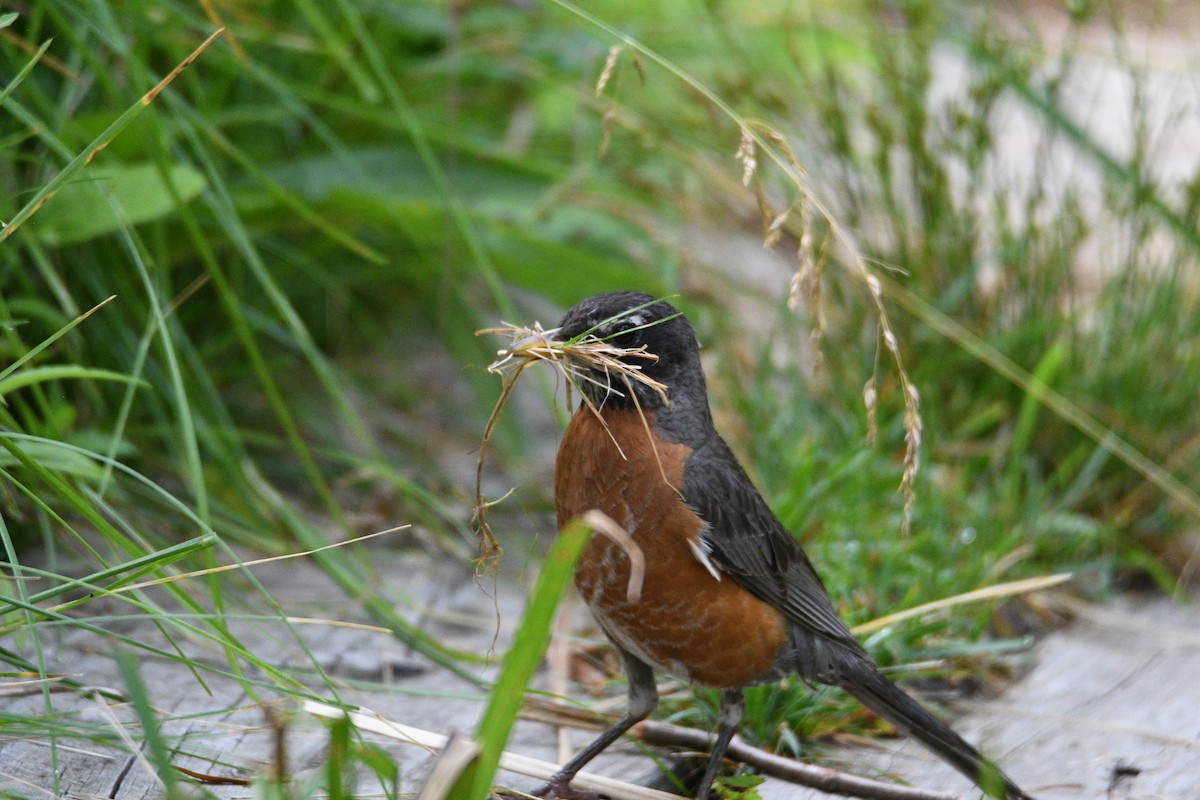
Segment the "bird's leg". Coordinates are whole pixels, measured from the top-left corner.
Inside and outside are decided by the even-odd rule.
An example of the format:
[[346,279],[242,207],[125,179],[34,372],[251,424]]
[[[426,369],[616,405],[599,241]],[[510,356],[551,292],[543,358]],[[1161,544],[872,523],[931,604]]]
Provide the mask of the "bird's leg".
[[591,743],[550,778],[546,785],[531,794],[544,798],[569,798],[573,800],[588,800],[599,797],[594,793],[571,789],[568,784],[582,768],[636,724],[646,718],[658,704],[658,695],[652,668],[621,649],[628,681],[627,712],[625,716]]
[[720,767],[725,752],[732,738],[739,728],[744,713],[744,697],[741,689],[726,689],[721,692],[718,718],[719,722],[718,735],[711,754],[710,759],[696,794],[696,800],[707,800],[714,780]]

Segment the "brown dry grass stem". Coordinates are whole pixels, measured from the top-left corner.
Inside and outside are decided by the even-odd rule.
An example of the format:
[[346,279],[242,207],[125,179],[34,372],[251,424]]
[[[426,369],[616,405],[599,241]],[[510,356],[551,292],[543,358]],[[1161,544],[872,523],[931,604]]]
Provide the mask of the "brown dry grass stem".
[[477,465],[475,500],[475,514],[480,540],[480,555],[477,563],[478,567],[489,569],[497,564],[503,555],[503,550],[496,539],[486,519],[488,508],[494,503],[503,500],[487,501],[482,492],[482,478],[487,449],[499,421],[520,375],[533,362],[527,361],[518,363],[514,373],[504,376],[502,391],[490,415],[479,445]]
[[627,584],[626,601],[631,604],[639,602],[644,582],[645,568],[645,560],[643,552],[628,532],[610,517],[596,509],[583,514],[580,519],[593,531],[608,537],[625,550],[629,563],[629,578]]
[[[795,311],[803,300],[810,313],[813,328],[810,336],[816,365],[820,364],[820,345],[824,323],[822,281],[829,256],[830,241],[840,246],[846,263],[867,288],[878,324],[879,340],[894,364],[902,392],[904,405],[905,451],[900,489],[904,497],[902,533],[908,536],[915,500],[915,482],[919,467],[923,425],[920,413],[920,395],[904,364],[898,340],[885,305],[881,282],[857,248],[852,238],[809,187],[804,169],[784,135],[763,123],[735,117],[740,126],[739,144],[735,156],[743,166],[742,184],[753,187],[764,227],[763,244],[769,249],[779,242],[783,230],[788,230],[797,240],[795,255],[796,266],[789,284],[788,307]],[[795,188],[798,198],[782,212],[776,212],[763,187],[759,150],[781,169]],[[867,417],[867,442],[872,444],[876,438],[877,383],[878,361],[864,386],[863,396]],[[825,226],[820,236],[813,229],[813,210]]]

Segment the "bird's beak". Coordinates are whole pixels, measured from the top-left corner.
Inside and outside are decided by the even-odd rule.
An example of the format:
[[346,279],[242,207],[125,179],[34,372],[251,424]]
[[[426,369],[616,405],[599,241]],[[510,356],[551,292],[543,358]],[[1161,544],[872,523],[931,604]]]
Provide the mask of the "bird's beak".
[[516,357],[526,355],[530,350],[540,347],[548,347],[559,341],[558,337],[561,327],[548,330],[536,332],[513,343],[503,354],[507,357]]

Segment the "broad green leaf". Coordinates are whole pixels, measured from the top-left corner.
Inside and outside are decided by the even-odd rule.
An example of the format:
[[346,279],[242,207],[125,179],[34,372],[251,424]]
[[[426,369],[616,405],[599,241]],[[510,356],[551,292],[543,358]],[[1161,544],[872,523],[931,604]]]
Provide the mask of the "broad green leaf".
[[[533,290],[567,307],[588,294],[618,288],[637,289],[655,293],[663,292],[657,274],[641,265],[580,241],[561,241],[539,228],[477,214],[469,214],[499,274],[508,282]],[[403,203],[385,202],[367,194],[338,189],[330,194],[330,212],[350,215],[361,223],[372,224],[403,238],[410,252],[394,249],[395,259],[392,265],[417,283],[435,282],[440,274],[447,227],[446,209],[436,204],[416,202]]]
[[[52,246],[85,241],[117,230],[127,223],[138,224],[166,217],[175,211],[175,200],[156,167],[148,162],[134,165],[113,165],[95,166],[85,172],[81,178],[65,185],[40,213],[34,226],[40,239]],[[170,168],[170,180],[180,198],[186,202],[200,194],[208,186],[203,175],[189,165],[179,164]]]
[[[389,147],[364,147],[339,154],[324,154],[292,160],[267,170],[267,174],[283,185],[316,202],[325,201],[335,189],[351,189],[391,200],[408,201],[428,201],[439,196],[437,184],[430,176],[414,148],[398,145]],[[496,157],[487,157],[460,148],[456,151],[455,190],[472,207],[527,211],[535,206],[552,185],[555,176],[536,166]]]
[[[23,444],[23,451],[39,465],[49,472],[61,476],[72,476],[87,480],[96,480],[101,474],[101,466],[91,459],[77,451],[46,441],[32,441]],[[0,469],[10,469],[20,467],[22,462],[9,451],[0,450]]]

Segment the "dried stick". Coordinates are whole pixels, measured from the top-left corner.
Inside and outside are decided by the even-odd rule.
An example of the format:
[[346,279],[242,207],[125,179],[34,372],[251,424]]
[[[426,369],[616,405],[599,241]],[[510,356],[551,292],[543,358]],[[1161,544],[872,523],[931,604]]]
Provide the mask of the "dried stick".
[[[773,754],[746,744],[739,736],[735,736],[728,746],[726,757],[755,768],[764,774],[828,793],[873,800],[961,800],[956,794],[886,783],[808,764]],[[682,747],[702,751],[709,751],[714,737],[702,731],[654,721],[644,721],[632,732],[648,745]]]

